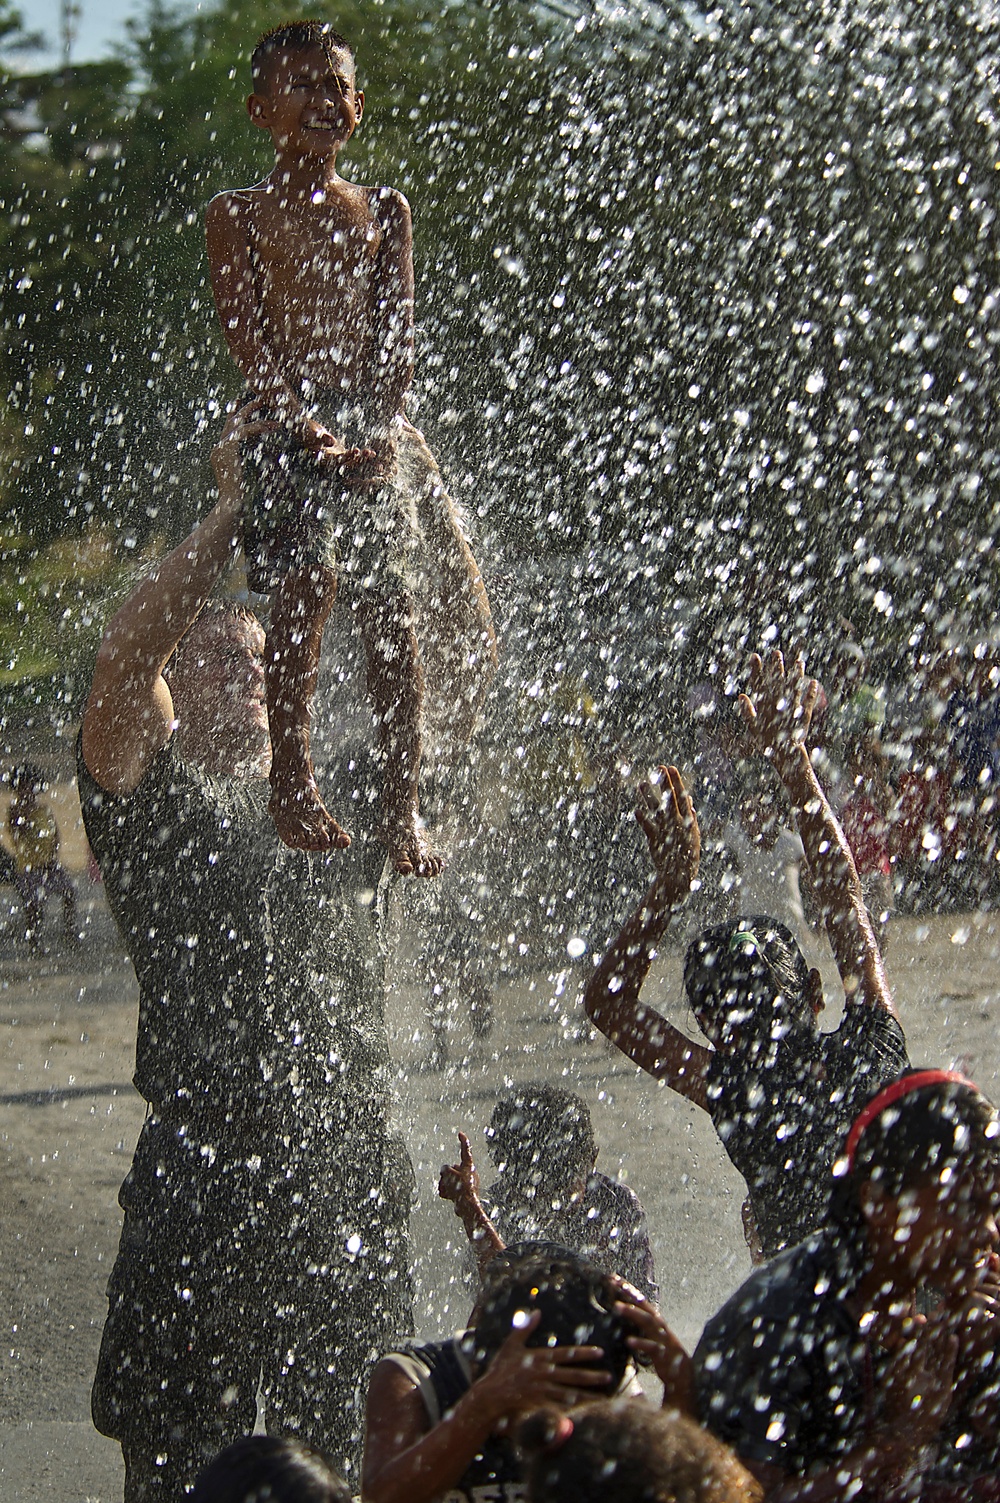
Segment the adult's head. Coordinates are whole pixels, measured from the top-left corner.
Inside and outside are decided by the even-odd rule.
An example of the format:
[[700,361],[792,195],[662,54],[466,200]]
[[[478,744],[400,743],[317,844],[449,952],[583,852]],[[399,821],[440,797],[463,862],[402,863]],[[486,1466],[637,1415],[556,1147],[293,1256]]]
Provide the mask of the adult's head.
[[350,1503],[351,1491],[320,1454],[299,1443],[275,1436],[255,1435],[241,1439],[224,1450],[200,1475],[191,1494],[191,1503]]
[[266,772],[270,754],[263,660],[265,636],[258,620],[246,607],[232,600],[209,600],[181,640],[162,672],[171,696],[180,752],[186,759],[217,773]]
[[756,914],[706,929],[690,944],[685,958],[684,979],[687,998],[701,1029],[716,1048],[725,1051],[739,1047],[764,1051],[796,1024],[814,1025],[823,1004],[822,987],[818,972],[809,968],[791,932],[779,920]]
[[523,1328],[536,1309],[541,1312],[541,1320],[526,1342],[529,1347],[560,1346],[598,1346],[604,1353],[604,1360],[590,1365],[608,1368],[616,1387],[624,1380],[632,1359],[626,1341],[633,1332],[612,1308],[620,1296],[616,1285],[608,1275],[570,1250],[552,1243],[530,1242],[511,1246],[490,1261],[485,1273],[474,1326],[467,1339],[473,1361],[484,1370],[513,1331]]
[[518,1428],[517,1441],[525,1460],[529,1503],[657,1503],[757,1503],[762,1489],[727,1447],[691,1420],[634,1399],[598,1401],[567,1413],[550,1407],[527,1417]]
[[597,1145],[587,1105],[575,1093],[544,1083],[531,1082],[516,1086],[496,1103],[486,1133],[492,1163],[520,1194],[542,1206],[558,1203],[565,1204],[573,1195],[581,1193],[597,1158]]
[[869,1101],[852,1126],[843,1153],[834,1170],[837,1186],[832,1205],[833,1216],[848,1240],[853,1239],[890,1280],[906,1288],[927,1282],[942,1288],[963,1286],[972,1270],[1000,1246],[996,1216],[1000,1184],[1000,1120],[994,1107],[973,1083],[953,1071],[914,1070],[893,1081]]

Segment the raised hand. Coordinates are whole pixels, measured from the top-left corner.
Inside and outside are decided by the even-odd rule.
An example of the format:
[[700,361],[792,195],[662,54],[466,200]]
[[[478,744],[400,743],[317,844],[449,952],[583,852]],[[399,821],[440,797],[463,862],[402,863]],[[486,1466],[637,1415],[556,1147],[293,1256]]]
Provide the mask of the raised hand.
[[818,681],[805,676],[803,657],[796,656],[790,669],[786,670],[782,652],[773,650],[765,660],[755,653],[749,661],[749,691],[739,696],[740,712],[759,752],[773,761],[780,772],[782,763],[798,753],[798,749],[805,743],[819,691]]
[[693,804],[677,768],[673,766],[659,766],[657,779],[643,781],[639,786],[635,818],[646,835],[656,875],[659,901],[672,907],[686,898],[698,874],[700,858],[700,832]]
[[263,433],[279,430],[284,425],[274,420],[253,420],[253,415],[265,405],[266,398],[256,397],[229,415],[220,438],[211,451],[210,459],[220,493],[238,492],[241,475],[240,446],[244,442]]
[[469,1140],[465,1132],[459,1132],[460,1160],[458,1164],[443,1166],[439,1176],[438,1197],[454,1202],[457,1215],[462,1216],[465,1208],[471,1203],[478,1201],[479,1191],[478,1175],[473,1159]]

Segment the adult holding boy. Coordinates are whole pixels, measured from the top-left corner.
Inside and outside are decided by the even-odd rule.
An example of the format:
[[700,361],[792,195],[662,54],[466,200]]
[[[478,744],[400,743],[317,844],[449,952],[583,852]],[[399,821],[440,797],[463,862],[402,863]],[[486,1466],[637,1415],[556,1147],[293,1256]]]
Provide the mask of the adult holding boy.
[[254,50],[250,119],[272,137],[276,166],[262,183],[216,196],[206,214],[207,247],[216,301],[229,351],[280,427],[247,453],[248,504],[243,535],[251,587],[273,594],[266,655],[267,695],[273,750],[270,809],[281,838],[292,847],[316,850],[345,849],[351,837],[326,808],[315,780],[310,755],[310,716],[324,625],[338,594],[355,616],[366,652],[368,681],[384,765],[384,838],[396,872],[435,877],[444,865],[420,822],[418,793],[426,665],[439,656],[446,680],[445,731],[450,740],[466,740],[496,660],[489,606],[478,570],[433,458],[402,410],[413,370],[413,271],[410,209],[399,191],[358,185],[339,176],[336,161],[364,113],[351,46],[327,25],[302,20],[265,33]]
[[[263,1384],[269,1425],[319,1447],[348,1472],[362,1419],[355,1401],[374,1358],[409,1328],[407,1220],[413,1173],[389,1117],[389,1056],[384,1021],[384,957],[371,900],[385,856],[370,827],[342,858],[292,851],[280,842],[267,810],[270,749],[262,667],[263,631],[249,611],[208,598],[236,550],[240,505],[239,444],[268,430],[247,408],[232,418],[212,456],[220,499],[198,528],[141,582],[104,633],[78,748],[83,815],[111,907],[136,971],[140,994],[135,1083],[150,1108],[120,1200],[126,1213],[93,1395],[94,1423],[123,1445],[127,1503],[179,1499],[211,1456],[254,1426],[258,1385]],[[375,792],[357,774],[352,798],[361,822]]]

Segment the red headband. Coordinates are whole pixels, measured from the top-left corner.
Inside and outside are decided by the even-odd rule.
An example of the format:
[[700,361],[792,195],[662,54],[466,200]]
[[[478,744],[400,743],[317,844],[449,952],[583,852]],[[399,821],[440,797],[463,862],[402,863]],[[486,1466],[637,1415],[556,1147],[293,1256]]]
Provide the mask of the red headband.
[[911,1072],[892,1082],[873,1097],[862,1110],[853,1123],[848,1134],[844,1151],[848,1173],[853,1171],[855,1157],[859,1141],[868,1125],[885,1109],[898,1100],[925,1086],[941,1084],[952,1084],[963,1085],[979,1092],[973,1082],[959,1072],[936,1069]]

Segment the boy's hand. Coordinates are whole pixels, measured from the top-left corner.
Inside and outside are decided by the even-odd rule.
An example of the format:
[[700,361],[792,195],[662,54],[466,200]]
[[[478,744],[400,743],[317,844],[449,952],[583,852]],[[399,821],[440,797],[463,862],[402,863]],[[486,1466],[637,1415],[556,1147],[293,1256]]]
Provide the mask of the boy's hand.
[[648,841],[661,901],[671,907],[687,898],[698,873],[700,860],[700,832],[693,804],[677,768],[673,766],[659,766],[659,779],[643,781],[639,786],[635,816]]
[[469,1140],[466,1134],[459,1132],[460,1152],[460,1161],[457,1165],[443,1166],[440,1175],[438,1189],[439,1197],[454,1202],[457,1215],[461,1216],[463,1207],[471,1201],[478,1201],[479,1185],[478,1176],[472,1156]]
[[750,683],[748,692],[739,696],[740,711],[759,752],[772,761],[780,774],[805,742],[819,691],[818,681],[805,676],[803,658],[798,655],[786,673],[782,652],[774,650],[765,661],[755,653],[750,660],[749,671]]
[[341,444],[337,447],[328,445],[316,450],[316,459],[325,473],[335,476],[348,489],[374,488],[388,483],[392,475],[392,468],[374,449],[357,447],[346,449]]

